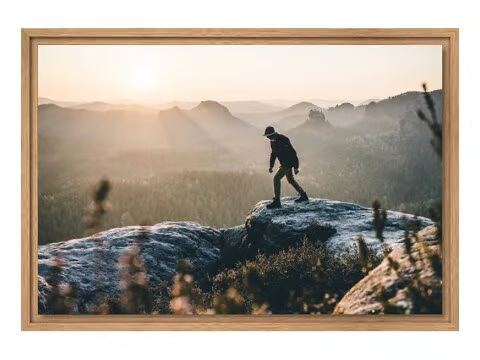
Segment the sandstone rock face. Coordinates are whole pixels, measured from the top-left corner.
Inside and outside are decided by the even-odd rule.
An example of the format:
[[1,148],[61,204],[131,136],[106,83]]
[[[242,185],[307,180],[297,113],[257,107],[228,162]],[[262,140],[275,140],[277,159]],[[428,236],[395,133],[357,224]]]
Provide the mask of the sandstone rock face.
[[[196,273],[206,275],[217,262],[220,256],[219,246],[222,235],[220,231],[191,222],[165,222],[152,226],[141,227],[137,226],[117,228],[102,232],[90,237],[45,245],[38,248],[39,308],[41,312],[44,308],[46,296],[50,287],[47,281],[47,275],[58,260],[63,263],[59,281],[62,283],[75,284],[78,290],[78,297],[86,302],[93,301],[101,286],[104,293],[108,295],[116,295],[119,291],[119,265],[118,260],[123,253],[131,248],[134,243],[138,243],[141,247],[140,254],[144,261],[149,281],[153,283],[163,280],[171,281],[176,271],[178,259],[188,259]],[[144,236],[140,238],[141,230],[145,231]]]
[[419,237],[422,241],[413,242],[410,256],[407,252],[405,246],[398,247],[377,267],[364,278],[349,290],[334,310],[334,314],[342,314],[361,315],[368,314],[401,313],[409,314],[416,313],[441,313],[442,283],[441,270],[440,247],[434,240],[436,230],[434,226],[429,226],[418,233]]
[[[319,237],[331,251],[340,250],[353,243],[358,235],[362,234],[369,246],[375,248],[379,247],[379,242],[376,238],[372,225],[373,209],[354,204],[324,199],[312,199],[308,202],[302,203],[295,203],[293,197],[284,197],[282,201],[282,208],[276,209],[265,208],[269,201],[263,201],[258,203],[247,216],[245,226],[247,234],[242,240],[240,250],[254,252],[258,250],[268,253],[272,253],[281,249],[291,246],[304,237],[305,233],[312,229],[312,225],[318,225]],[[403,215],[412,221],[414,216],[392,211],[387,211],[387,220],[384,231],[385,242],[389,243],[394,248],[399,245],[404,236]],[[430,219],[419,217],[418,220],[420,228],[433,224]]]

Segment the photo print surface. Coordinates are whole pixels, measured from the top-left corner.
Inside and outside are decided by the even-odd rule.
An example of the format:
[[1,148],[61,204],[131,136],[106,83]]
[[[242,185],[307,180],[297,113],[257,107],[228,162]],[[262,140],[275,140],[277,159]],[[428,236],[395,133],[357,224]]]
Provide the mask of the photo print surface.
[[156,316],[171,314],[212,315],[235,314],[253,315],[330,314],[442,314],[442,45],[39,45],[38,58],[38,314],[145,314]]

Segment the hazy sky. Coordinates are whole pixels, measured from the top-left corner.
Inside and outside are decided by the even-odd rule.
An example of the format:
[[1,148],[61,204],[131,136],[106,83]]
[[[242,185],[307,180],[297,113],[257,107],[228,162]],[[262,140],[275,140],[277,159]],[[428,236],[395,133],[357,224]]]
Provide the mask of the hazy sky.
[[181,46],[151,45],[138,46],[124,45],[115,46],[111,45],[86,46],[82,45],[41,45],[39,49],[39,96],[65,101],[130,100],[149,102],[157,102],[173,100],[259,100],[278,99],[305,100],[313,98],[331,100],[364,100],[374,98],[383,98],[412,90],[421,90],[421,82],[427,82],[430,90],[442,88],[442,48],[436,45],[385,45],[381,46],[351,45],[276,45],[249,46],[231,45],[185,45]]

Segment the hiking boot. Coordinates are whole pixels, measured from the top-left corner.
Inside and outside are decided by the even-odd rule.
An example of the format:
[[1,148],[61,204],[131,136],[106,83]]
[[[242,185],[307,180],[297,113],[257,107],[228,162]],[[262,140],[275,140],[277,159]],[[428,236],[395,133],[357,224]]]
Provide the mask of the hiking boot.
[[281,205],[280,200],[274,199],[271,203],[266,206],[268,209],[281,208]]
[[294,200],[297,203],[304,202],[308,202],[309,200],[308,196],[307,196],[306,192],[302,193],[298,198]]

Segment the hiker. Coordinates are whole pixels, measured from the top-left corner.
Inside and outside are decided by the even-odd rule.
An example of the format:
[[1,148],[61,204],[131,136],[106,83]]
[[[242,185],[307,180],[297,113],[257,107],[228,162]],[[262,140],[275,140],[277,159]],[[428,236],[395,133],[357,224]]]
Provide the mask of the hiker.
[[276,132],[272,126],[268,126],[265,130],[264,136],[270,139],[271,149],[269,173],[272,173],[276,158],[279,158],[280,166],[274,177],[274,201],[267,205],[269,209],[281,207],[280,197],[281,189],[281,180],[285,175],[288,181],[295,189],[299,193],[299,197],[294,202],[305,202],[309,200],[306,193],[294,178],[293,171],[297,174],[299,173],[299,162],[296,151],[291,144],[289,138]]

